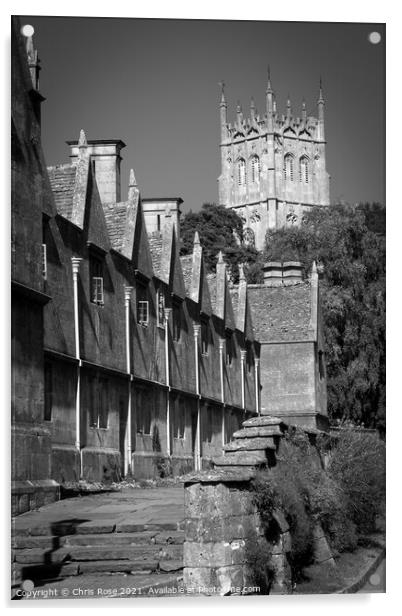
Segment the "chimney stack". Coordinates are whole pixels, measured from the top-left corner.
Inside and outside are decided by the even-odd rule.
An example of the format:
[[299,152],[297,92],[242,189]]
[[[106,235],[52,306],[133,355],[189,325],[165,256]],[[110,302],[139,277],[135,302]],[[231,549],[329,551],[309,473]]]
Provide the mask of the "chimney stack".
[[282,286],[286,286],[299,283],[303,280],[303,267],[301,262],[295,261],[279,262],[272,262],[266,262],[263,268],[264,280],[264,285],[273,287]]
[[[122,159],[119,152],[126,146],[121,140],[112,139],[108,140],[87,140],[88,153],[91,159],[96,180],[102,204],[110,204],[120,202],[121,198],[120,167]],[[70,157],[72,164],[78,160],[79,145],[77,141],[66,141],[70,148]]]

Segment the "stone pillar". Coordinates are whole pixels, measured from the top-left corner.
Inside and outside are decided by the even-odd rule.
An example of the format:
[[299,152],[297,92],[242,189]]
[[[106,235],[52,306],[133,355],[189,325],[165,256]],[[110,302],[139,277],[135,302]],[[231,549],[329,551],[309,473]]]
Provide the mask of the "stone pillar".
[[255,475],[255,470],[246,469],[220,470],[199,472],[188,476],[184,479],[185,495],[185,504],[184,581],[187,594],[214,595],[221,596],[225,595],[268,594],[274,592],[286,594],[290,591],[290,569],[287,562],[286,553],[290,548],[290,536],[288,527],[283,531],[278,527],[277,541],[273,543],[267,540],[264,527],[254,501],[254,495],[251,482]]

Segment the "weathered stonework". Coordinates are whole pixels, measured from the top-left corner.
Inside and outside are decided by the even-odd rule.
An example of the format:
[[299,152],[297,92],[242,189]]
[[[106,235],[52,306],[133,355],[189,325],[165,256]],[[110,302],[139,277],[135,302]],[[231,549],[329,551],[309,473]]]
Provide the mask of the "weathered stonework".
[[[282,437],[288,427],[280,418],[261,416],[244,420],[242,429],[234,433],[233,439],[224,449],[223,455],[212,460],[216,468],[208,472],[192,473],[184,478],[185,502],[184,583],[189,593],[213,595],[242,594],[287,594],[292,591],[291,570],[288,557],[292,547],[290,528],[283,511],[276,509],[271,512],[271,521],[268,529],[255,502],[252,481],[256,475],[257,468],[267,469],[280,463],[280,452],[289,445]],[[314,535],[315,562],[334,563],[325,535],[320,526],[315,524]],[[307,431],[310,441],[314,442],[320,431],[315,428]],[[318,454],[312,448],[313,464],[321,465]],[[260,437],[260,431],[269,430],[276,437]],[[254,466],[250,453],[255,442],[254,454],[258,453]],[[247,449],[237,449],[238,444],[247,442]]]

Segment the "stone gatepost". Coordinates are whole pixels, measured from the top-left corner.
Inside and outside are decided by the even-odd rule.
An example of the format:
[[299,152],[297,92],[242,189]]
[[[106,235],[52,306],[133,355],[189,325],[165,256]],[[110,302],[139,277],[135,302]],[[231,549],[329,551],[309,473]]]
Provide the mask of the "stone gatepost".
[[268,540],[259,514],[255,506],[251,484],[256,472],[255,468],[238,468],[234,469],[219,469],[194,473],[184,478],[185,501],[184,584],[188,594],[217,595],[268,594],[274,592],[286,594],[290,591],[290,570],[286,557],[286,551],[290,550],[290,537],[287,524],[278,512],[282,527],[274,520],[277,532],[275,541]]

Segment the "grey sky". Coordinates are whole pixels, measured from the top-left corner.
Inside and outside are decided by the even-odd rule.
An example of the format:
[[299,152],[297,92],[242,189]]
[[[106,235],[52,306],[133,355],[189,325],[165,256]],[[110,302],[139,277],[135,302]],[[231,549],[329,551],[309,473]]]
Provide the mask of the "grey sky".
[[[319,79],[322,75],[326,111],[327,168],[331,176],[331,201],[385,201],[385,27],[381,24],[356,24],[224,21],[51,17],[21,17],[21,24],[30,23],[35,27],[34,40],[42,62],[41,92],[47,99],[42,108],[43,145],[47,164],[68,162],[66,140],[78,138],[80,128],[85,128],[88,139],[121,138],[128,146],[123,150],[122,197],[126,194],[129,169],[134,168],[143,198],[181,196],[184,200],[183,210],[197,209],[206,201],[217,201],[217,178],[219,174],[219,81],[225,80],[229,119],[234,120],[236,101],[241,101],[244,115],[248,117],[250,97],[254,97],[259,112],[264,113],[267,64],[271,66],[272,84],[276,93],[279,112],[284,112],[289,93],[295,115],[299,115],[303,96],[309,113],[316,114]],[[367,36],[374,31],[381,33],[382,41],[376,45],[370,43]]]

